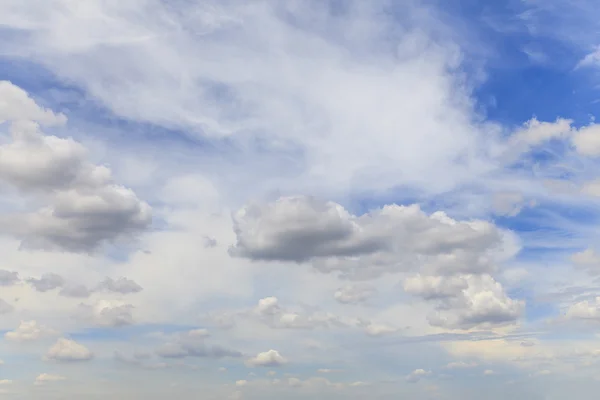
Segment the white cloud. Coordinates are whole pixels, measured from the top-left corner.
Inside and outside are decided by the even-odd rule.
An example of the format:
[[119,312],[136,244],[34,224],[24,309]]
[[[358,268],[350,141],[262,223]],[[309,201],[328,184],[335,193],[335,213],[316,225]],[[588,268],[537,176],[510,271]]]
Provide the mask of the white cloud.
[[334,298],[339,302],[343,304],[353,304],[360,303],[364,302],[373,296],[376,291],[375,287],[371,285],[363,284],[353,284],[351,285],[346,285],[338,289],[334,294]]
[[428,376],[431,375],[431,371],[427,371],[423,369],[417,369],[412,372],[406,377],[406,380],[411,383],[415,383]]
[[585,156],[596,157],[600,155],[600,125],[596,124],[593,124],[586,126],[579,129],[573,138],[573,143],[578,153],[579,153]]
[[4,336],[7,340],[15,341],[20,342],[35,341],[41,339],[58,335],[59,333],[56,331],[43,325],[38,324],[35,320],[30,320],[28,321],[21,321],[18,327],[13,331],[6,332]]
[[578,320],[583,320],[600,321],[600,297],[598,297],[593,301],[585,300],[574,304],[569,307],[566,313],[566,317],[569,319]]
[[287,359],[280,355],[278,351],[274,350],[270,350],[258,354],[254,357],[247,360],[246,363],[248,366],[259,367],[278,367],[284,365],[288,363]]
[[45,125],[60,125],[66,123],[66,117],[62,114],[56,114],[50,110],[42,108],[36,104],[34,100],[30,98],[27,92],[8,81],[0,81],[0,123],[7,121],[12,121],[29,120],[36,121]]
[[381,336],[397,332],[399,330],[398,329],[385,324],[371,323],[365,327],[365,332],[370,336]]
[[435,303],[437,311],[427,317],[432,325],[457,329],[470,329],[476,327],[488,327],[515,323],[524,310],[524,302],[520,300],[514,300],[507,296],[501,284],[495,281],[493,277],[485,275],[458,275],[453,277],[431,276],[423,276],[419,275],[405,279],[405,290],[409,293]]
[[523,127],[515,132],[511,138],[512,146],[520,146],[524,145],[531,146],[537,146],[553,139],[569,138],[572,133],[572,120],[557,118],[555,122],[550,122],[540,121],[535,118],[533,118],[526,122]]
[[473,368],[478,366],[478,364],[474,362],[469,362],[459,361],[457,362],[452,362],[447,364],[446,367],[448,369],[458,369]]
[[73,340],[64,338],[59,338],[55,344],[49,349],[45,356],[46,361],[47,360],[62,362],[78,362],[91,360],[94,356],[92,352],[82,344],[78,343]]
[[57,382],[66,380],[66,377],[59,375],[46,373],[42,373],[36,377],[34,384],[39,386],[50,382]]

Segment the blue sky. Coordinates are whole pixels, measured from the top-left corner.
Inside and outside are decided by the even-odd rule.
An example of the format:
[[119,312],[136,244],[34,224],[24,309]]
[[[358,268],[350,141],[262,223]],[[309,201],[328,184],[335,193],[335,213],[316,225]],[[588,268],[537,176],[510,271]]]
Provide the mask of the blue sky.
[[224,399],[360,399],[364,398],[467,399],[561,399],[568,394],[592,400],[597,392],[600,254],[598,231],[600,128],[595,119],[600,102],[600,39],[597,7],[591,0],[293,1],[132,0],[128,1],[8,0],[0,4],[0,282],[0,394],[15,399],[101,398],[156,399],[172,396]]

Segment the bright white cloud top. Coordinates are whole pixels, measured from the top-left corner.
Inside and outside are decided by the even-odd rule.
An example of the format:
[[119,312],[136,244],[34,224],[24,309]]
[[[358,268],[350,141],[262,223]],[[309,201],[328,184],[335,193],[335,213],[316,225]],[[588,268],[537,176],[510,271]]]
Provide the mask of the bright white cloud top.
[[0,3],[0,350],[0,397],[19,399],[106,398],[133,399],[195,398],[212,399],[513,399],[517,400],[596,399],[600,364],[600,240],[600,124],[596,124],[599,47],[597,8],[589,1],[468,2],[370,1],[130,0],[126,1],[6,0]]

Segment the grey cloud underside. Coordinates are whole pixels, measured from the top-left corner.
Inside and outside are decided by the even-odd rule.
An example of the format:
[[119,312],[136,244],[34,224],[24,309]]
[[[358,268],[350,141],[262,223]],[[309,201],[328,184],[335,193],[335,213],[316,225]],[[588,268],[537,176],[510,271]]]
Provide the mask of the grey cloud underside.
[[201,331],[191,331],[173,335],[168,342],[156,349],[155,354],[163,358],[178,358],[193,357],[218,359],[225,358],[239,358],[243,356],[242,352],[217,345],[206,344],[205,342],[209,332]]
[[100,283],[96,289],[98,291],[105,291],[123,294],[137,293],[143,290],[143,288],[133,280],[123,277],[115,279],[108,277]]
[[52,273],[47,273],[38,278],[29,278],[27,281],[34,289],[40,292],[45,292],[60,288],[65,284],[65,280],[62,276]]
[[167,344],[156,349],[156,354],[164,358],[182,358],[189,357],[212,358],[218,359],[223,358],[238,358],[244,356],[241,352],[214,345],[205,345],[203,344],[197,345],[171,344]]
[[0,286],[7,287],[7,286],[11,286],[21,281],[18,273],[14,271],[2,270],[0,270]]
[[[11,140],[0,146],[0,182],[15,187],[24,195],[33,197],[47,205],[35,211],[0,214],[0,232],[17,236],[21,239],[23,248],[91,253],[106,243],[129,239],[146,230],[151,224],[151,207],[137,197],[133,191],[113,182],[110,169],[104,166],[95,165],[88,161],[86,148],[70,138],[64,138],[43,134],[39,123],[48,118],[47,113],[36,105],[22,90],[4,80],[0,84],[0,99],[4,104],[18,100],[19,107],[5,109],[3,119],[8,121]],[[22,110],[25,103],[31,110]],[[23,112],[30,118],[21,119]],[[55,119],[66,122],[64,117]]]
[[26,280],[34,289],[40,292],[45,292],[57,289],[61,289],[58,294],[65,297],[82,298],[86,298],[97,292],[101,292],[116,293],[124,295],[138,293],[144,289],[134,281],[125,277],[121,277],[114,279],[107,277],[94,288],[90,289],[84,285],[66,281],[62,276],[54,273],[47,273],[38,278],[30,278]]
[[440,212],[428,216],[416,206],[389,205],[360,216],[351,215],[338,204],[320,201],[309,197],[287,197],[268,204],[247,206],[234,214],[234,228],[237,238],[237,244],[229,250],[231,255],[264,261],[311,262],[316,269],[325,272],[338,272],[347,277],[357,279],[368,279],[390,272],[402,272],[424,268],[443,274],[452,274],[460,271],[469,272],[493,271],[494,267],[490,253],[503,246],[503,234],[494,226],[484,221],[455,221]]

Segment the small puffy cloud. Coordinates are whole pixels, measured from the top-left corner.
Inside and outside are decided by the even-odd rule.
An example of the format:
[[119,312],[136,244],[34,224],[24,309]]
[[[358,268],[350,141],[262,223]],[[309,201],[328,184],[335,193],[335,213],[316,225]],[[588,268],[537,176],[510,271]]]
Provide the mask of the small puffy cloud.
[[431,371],[427,371],[423,369],[416,369],[408,375],[406,377],[406,381],[411,383],[415,383],[428,376],[431,375]]
[[346,285],[338,289],[334,294],[334,298],[339,302],[343,304],[355,304],[364,302],[370,298],[376,292],[375,288],[371,285],[363,284],[354,284],[350,285]]
[[42,373],[36,377],[34,384],[39,386],[48,383],[53,382],[57,382],[66,380],[66,377],[59,375],[54,374]]
[[59,333],[53,329],[47,327],[43,325],[38,324],[35,320],[30,320],[28,321],[21,321],[19,325],[16,329],[12,331],[6,332],[4,336],[7,340],[21,342],[31,341],[35,341],[41,339],[58,335]]
[[45,292],[60,288],[66,283],[63,277],[57,274],[53,273],[45,273],[39,278],[30,278],[26,281],[36,290],[40,292]]
[[254,358],[247,360],[246,365],[254,367],[277,367],[285,365],[289,361],[282,356],[281,356],[279,352],[275,350],[271,350],[257,354]]
[[19,275],[17,272],[5,270],[0,270],[0,287],[4,287],[11,286],[19,282],[20,280]]
[[133,324],[134,321],[132,312],[134,307],[131,305],[119,300],[101,300],[92,305],[81,304],[78,310],[77,317],[92,324],[97,326],[114,327],[119,327]]
[[143,288],[133,280],[123,277],[115,279],[109,278],[111,277],[106,277],[98,286],[96,290],[101,291],[113,292],[115,293],[124,294],[137,293],[143,290]]
[[511,299],[505,292],[501,284],[489,275],[460,275],[453,277],[419,276],[408,278],[405,282],[405,289],[413,295],[434,303],[436,312],[427,316],[431,325],[454,329],[469,329],[477,327],[489,327],[513,324],[521,315],[524,309],[524,301]]
[[[521,129],[517,130],[511,137],[512,147],[519,146],[537,146],[552,139],[565,138],[569,137],[572,133],[573,130],[572,125],[573,121],[568,119],[559,118],[552,122],[548,122],[540,121],[535,118],[533,118],[526,122]],[[527,150],[527,148],[523,148],[523,150]]]
[[495,375],[495,372],[493,370],[487,369],[488,370],[484,370],[483,373],[484,376],[488,376]]
[[589,248],[587,249],[573,254],[570,258],[577,268],[583,269],[592,274],[596,274],[600,273],[600,257],[593,249]]
[[578,153],[585,156],[596,157],[600,155],[600,125],[596,124],[592,124],[587,126],[580,128],[574,136],[572,140],[574,146]]
[[83,345],[78,343],[73,340],[64,338],[59,338],[55,344],[50,348],[46,354],[45,359],[48,360],[62,362],[75,362],[88,361],[93,358],[93,353]]
[[235,382],[235,386],[241,387],[242,386],[246,386],[248,383],[248,381],[246,380],[239,380]]
[[29,120],[36,121],[44,125],[60,125],[65,123],[67,119],[64,114],[56,114],[50,110],[38,106],[34,100],[30,97],[26,91],[8,81],[0,81],[0,97],[2,100],[0,103],[0,123],[7,121],[18,121]]
[[9,379],[0,379],[0,386],[3,386],[10,385],[14,383],[14,381]]
[[566,313],[566,318],[576,320],[581,320],[600,321],[600,297],[596,297],[594,301],[590,301],[586,300],[576,303],[570,306]]
[[5,300],[1,299],[0,300],[0,315],[2,315],[10,313],[14,311],[14,306],[6,302]]

